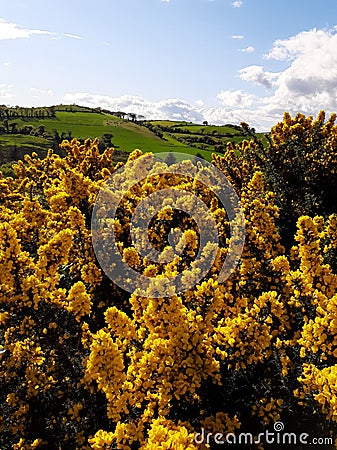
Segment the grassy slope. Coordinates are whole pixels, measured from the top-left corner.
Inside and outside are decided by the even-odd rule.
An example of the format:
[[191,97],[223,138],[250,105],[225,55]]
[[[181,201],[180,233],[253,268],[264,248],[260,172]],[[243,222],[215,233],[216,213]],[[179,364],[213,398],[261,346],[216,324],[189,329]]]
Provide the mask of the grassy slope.
[[[224,146],[229,142],[236,144],[247,138],[244,134],[243,136],[241,129],[231,125],[216,126],[216,125],[207,125],[194,124],[189,122],[175,121],[162,121],[158,120],[156,121],[150,121],[149,123],[160,128],[164,126],[166,130],[162,129],[165,138],[169,139],[172,141],[179,138],[184,140],[188,139],[195,140],[193,147],[194,147],[195,151],[204,154],[208,154],[214,152],[214,145],[220,145]],[[207,136],[211,137],[216,142],[213,144],[206,144],[206,149],[201,151],[202,143],[197,142],[198,137],[204,137]],[[257,133],[257,137],[262,137],[262,134]]]
[[[90,138],[101,137],[104,133],[109,133],[113,135],[112,141],[116,149],[124,150],[130,152],[139,147],[143,151],[162,152],[177,151],[189,153],[193,154],[198,153],[196,149],[187,145],[182,144],[173,139],[163,140],[158,137],[146,127],[106,114],[86,112],[56,112],[56,118],[52,119],[39,119],[35,118],[23,119],[16,119],[9,122],[16,122],[19,129],[26,125],[30,125],[36,128],[43,125],[46,131],[51,133],[56,129],[60,135],[64,131],[67,135],[70,130],[73,138]],[[48,148],[48,140],[39,137],[18,135],[0,135],[0,151],[3,152],[10,147],[21,146],[25,143],[25,147],[30,147],[31,144],[35,144],[39,148]],[[204,155],[210,157],[207,151]]]
[[[150,124],[170,128],[162,133],[164,138],[160,138],[144,126],[124,120],[109,114],[88,111],[88,109],[78,107],[74,108],[76,112],[62,110],[74,107],[65,106],[56,112],[56,118],[50,118],[40,119],[36,118],[16,119],[9,121],[16,123],[19,129],[26,125],[31,125],[36,129],[43,124],[47,133],[53,134],[53,130],[57,130],[59,134],[71,132],[72,138],[91,138],[100,137],[104,134],[108,133],[113,135],[112,142],[116,149],[129,152],[137,148],[143,151],[160,152],[175,152],[188,153],[194,155],[198,153],[202,154],[207,160],[211,160],[211,155],[214,150],[214,145],[206,145],[205,149],[201,149],[201,143],[195,142],[191,145],[187,142],[181,142],[176,139],[195,138],[209,136],[217,143],[223,144],[229,141],[238,142],[245,138],[234,126],[208,126],[179,121],[151,121]],[[35,150],[42,155],[51,145],[52,141],[41,137],[8,134],[2,134],[0,138],[0,164],[12,160],[14,154],[18,155],[16,159],[22,158],[24,153],[30,153]],[[189,131],[190,134],[180,133],[178,129]]]

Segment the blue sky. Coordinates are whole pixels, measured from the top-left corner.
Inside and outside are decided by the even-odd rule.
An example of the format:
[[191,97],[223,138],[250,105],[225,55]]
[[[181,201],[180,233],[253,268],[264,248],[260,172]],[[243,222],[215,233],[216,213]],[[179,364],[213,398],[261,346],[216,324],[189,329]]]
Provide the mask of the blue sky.
[[285,110],[315,115],[322,108],[329,112],[337,110],[337,4],[335,0],[316,1],[282,0],[109,0],[83,1],[0,0],[0,103],[11,105],[46,105],[62,103],[75,103],[143,114],[147,118],[185,119],[199,122],[205,120],[215,123],[238,123],[243,120],[260,129],[267,129],[279,120]]

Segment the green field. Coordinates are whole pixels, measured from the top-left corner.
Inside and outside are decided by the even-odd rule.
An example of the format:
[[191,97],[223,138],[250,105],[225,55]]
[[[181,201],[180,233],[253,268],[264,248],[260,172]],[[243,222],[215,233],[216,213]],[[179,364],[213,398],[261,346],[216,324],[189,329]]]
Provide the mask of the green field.
[[[219,126],[214,125],[196,124],[190,122],[176,121],[162,121],[158,120],[148,122],[149,125],[158,129],[163,133],[163,137],[173,142],[178,140],[183,145],[191,146],[201,153],[204,151],[212,153],[220,151],[215,146],[223,147],[220,153],[225,149],[228,142],[232,142],[234,144],[238,143],[247,138],[244,134],[240,126],[230,125],[230,124]],[[256,133],[257,137],[262,137],[262,133]]]
[[[145,152],[179,152],[193,155],[200,154],[207,160],[211,160],[211,153],[224,151],[227,142],[237,143],[246,138],[243,134],[240,127],[232,125],[219,126],[194,124],[189,122],[179,121],[156,121],[134,122],[120,118],[108,112],[72,105],[61,105],[56,107],[56,117],[15,117],[8,120],[10,132],[0,134],[0,164],[22,159],[25,153],[31,153],[35,151],[43,158],[48,148],[58,148],[58,144],[55,140],[57,135],[60,140],[76,138],[82,140],[89,138],[101,138],[106,134],[112,135],[111,141],[114,148],[120,152],[130,152],[137,148]],[[22,134],[22,128],[30,128],[29,134]],[[4,126],[4,120],[2,124],[0,118],[0,125]]]
[[[173,139],[164,140],[158,137],[146,127],[108,114],[87,112],[61,112],[57,111],[56,118],[47,118],[41,119],[35,118],[15,119],[9,123],[15,122],[18,129],[24,126],[32,126],[36,128],[44,126],[46,134],[52,134],[55,129],[60,135],[64,132],[67,136],[71,131],[71,137],[80,139],[101,137],[105,134],[113,134],[112,141],[114,148],[129,152],[137,148],[143,151],[162,152],[175,151],[178,147],[179,151],[195,154],[197,150],[190,146],[184,145]],[[38,149],[47,148],[51,139],[32,136],[28,136],[19,134],[4,134],[0,136],[0,153],[7,153],[9,148],[19,147],[24,146],[28,151],[31,146],[36,145]],[[203,152],[205,157],[210,157],[207,152]]]
[[0,165],[11,161],[15,161],[23,158],[24,154],[30,154],[35,151],[41,156],[44,156],[50,146],[50,140],[41,137],[20,135],[0,135]]

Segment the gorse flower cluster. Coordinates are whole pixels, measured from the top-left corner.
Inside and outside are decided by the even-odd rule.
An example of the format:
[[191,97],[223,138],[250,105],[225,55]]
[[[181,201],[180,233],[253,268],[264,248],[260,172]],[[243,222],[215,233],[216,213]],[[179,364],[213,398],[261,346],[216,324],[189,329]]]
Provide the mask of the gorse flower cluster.
[[[114,218],[102,206],[97,218],[107,222],[101,239],[107,243],[113,228],[122,260],[143,275],[156,279],[141,296],[137,290],[129,294],[112,282],[100,268],[92,244],[91,219],[95,202],[99,191],[109,199],[115,192],[105,189],[105,181],[121,167],[113,163],[113,149],[100,154],[96,141],[65,141],[62,146],[68,155],[63,158],[50,152],[44,160],[33,154],[15,166],[17,179],[0,178],[0,345],[5,351],[0,354],[1,399],[0,426],[0,444],[6,449],[156,449],[189,450],[209,447],[195,443],[194,435],[204,428],[206,433],[262,432],[273,429],[274,421],[281,420],[289,430],[319,436],[333,436],[337,428],[337,217],[332,195],[337,189],[336,129],[334,115],[327,122],[322,112],[316,120],[299,115],[292,119],[288,113],[272,130],[267,146],[253,138],[228,148],[224,156],[213,156],[213,164],[223,172],[238,192],[245,215],[246,241],[239,264],[227,280],[220,284],[218,275],[228,250],[230,226],[226,211],[213,192],[196,180],[195,174],[205,169],[200,164],[186,161],[191,177],[172,175],[164,162],[154,175],[133,184],[133,173],[126,173],[121,181],[125,194]],[[181,210],[171,207],[168,196],[148,225],[148,239],[161,256],[155,263],[140,251],[146,244],[146,236],[136,229],[137,249],[130,236],[131,219],[141,200],[163,189],[172,187],[185,193],[180,199]],[[193,200],[191,194],[204,202],[210,214],[205,220],[214,221],[219,235],[219,245],[213,266],[200,281],[197,276],[201,268],[195,260],[201,242],[196,222],[187,213]],[[194,286],[184,292],[177,292],[159,282],[162,277],[173,277],[184,271]],[[139,161],[139,172],[144,169],[140,150],[130,153],[129,161]],[[209,258],[214,249],[206,244],[203,257]],[[172,239],[176,250],[172,258]]]

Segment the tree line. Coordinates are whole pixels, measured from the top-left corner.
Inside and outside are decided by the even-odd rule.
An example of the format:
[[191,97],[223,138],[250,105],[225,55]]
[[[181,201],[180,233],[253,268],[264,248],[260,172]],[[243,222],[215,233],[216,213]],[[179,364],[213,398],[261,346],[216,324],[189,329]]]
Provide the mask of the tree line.
[[9,107],[1,104],[0,109],[0,118],[4,119],[23,118],[56,118],[56,111],[54,106],[44,107],[19,107],[21,106]]

